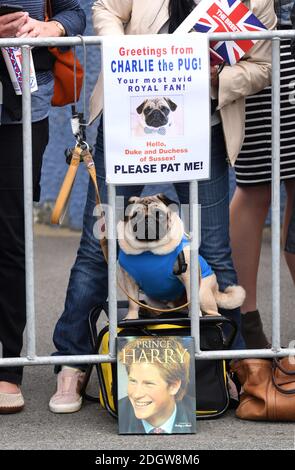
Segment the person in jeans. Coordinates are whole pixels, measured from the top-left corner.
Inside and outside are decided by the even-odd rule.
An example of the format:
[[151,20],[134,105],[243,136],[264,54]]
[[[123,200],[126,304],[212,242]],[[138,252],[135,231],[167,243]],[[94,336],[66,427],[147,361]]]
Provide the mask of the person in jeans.
[[[3,103],[1,116],[0,135],[2,154],[0,160],[0,320],[0,344],[2,342],[3,358],[19,357],[22,349],[23,341],[23,333],[26,322],[24,216],[22,119],[21,97],[15,94],[3,59],[0,59],[0,79],[3,89]],[[85,15],[77,0],[52,0],[52,20],[45,23],[45,1],[32,0],[24,3],[25,12],[14,13],[0,16],[0,37],[47,37],[82,34],[85,28]],[[33,55],[38,87],[38,91],[32,93],[32,144],[33,184],[34,200],[38,202],[40,194],[40,182],[42,159],[49,138],[48,117],[53,89],[53,75],[50,68],[44,68],[44,54],[50,54],[46,48],[33,48]],[[23,371],[23,367],[8,367],[0,366],[0,413],[14,413],[22,410],[24,406],[24,399],[20,389]],[[17,0],[9,0],[9,4],[14,5],[23,3]],[[8,2],[0,0],[0,5]]]
[[[239,63],[233,66],[225,66],[218,77],[216,67],[211,67],[212,96],[218,98],[218,108],[212,106],[211,125],[211,177],[209,181],[200,181],[199,186],[199,201],[202,221],[200,253],[209,263],[216,274],[219,286],[222,291],[229,285],[237,284],[237,277],[232,261],[229,234],[229,189],[228,162],[233,165],[242,145],[244,122],[244,97],[263,88],[270,83],[271,55],[270,43],[259,41]],[[93,214],[95,203],[94,190],[90,181],[84,215],[82,238],[76,260],[71,272],[66,298],[64,311],[56,325],[53,337],[57,355],[88,354],[92,352],[88,329],[88,317],[90,309],[94,306],[103,303],[107,297],[107,266],[97,239],[93,234],[93,229],[96,219]],[[95,32],[100,35],[145,34],[172,33],[195,6],[195,0],[155,0],[146,4],[140,0],[127,1],[117,0],[96,0],[93,6],[93,21]],[[80,392],[80,386],[83,379],[83,366],[75,368],[63,367],[59,373],[57,390],[49,402],[51,412],[62,413],[77,411],[81,408],[82,400]],[[106,190],[103,145],[103,131],[101,119],[98,129],[94,158],[97,170],[97,176],[102,202],[106,203]],[[269,29],[275,28],[276,20],[272,0],[253,0],[245,2]],[[96,119],[102,112],[102,77],[100,76],[93,92],[90,105],[90,121]],[[181,204],[189,204],[189,188],[187,183],[178,183],[174,185]],[[140,195],[143,186],[117,187],[117,195],[123,195],[127,198]],[[240,324],[240,309],[221,312]],[[244,348],[244,343],[239,330],[233,348]]]

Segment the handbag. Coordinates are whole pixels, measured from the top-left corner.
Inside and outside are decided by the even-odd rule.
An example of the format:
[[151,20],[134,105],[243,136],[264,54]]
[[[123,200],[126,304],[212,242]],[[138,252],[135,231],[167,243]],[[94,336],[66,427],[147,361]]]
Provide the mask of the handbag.
[[290,361],[289,357],[285,357],[281,359],[275,358],[271,360],[265,359],[245,359],[235,362],[231,367],[233,372],[236,373],[242,387],[243,392],[240,399],[240,403],[236,411],[236,416],[241,419],[253,420],[278,421],[295,421],[295,364]]
[[[222,416],[228,408],[230,403],[225,360],[211,360],[197,360],[195,365],[196,371],[196,416],[200,419],[216,418]],[[140,318],[136,320],[124,320],[118,322],[118,336],[148,336],[152,337],[159,336],[190,336],[190,319],[187,317],[162,314],[155,318]],[[200,318],[201,350],[215,350],[226,349],[230,347],[236,335],[237,328],[233,321],[221,316],[215,317],[210,316]],[[98,363],[96,367],[100,388],[99,400],[103,408],[107,410],[111,416],[117,418],[118,412],[117,367],[116,363]],[[102,327],[97,336],[96,323],[102,311],[102,305],[91,310],[89,318],[90,333],[94,350],[100,354],[107,354],[109,339],[109,326]],[[118,301],[119,311],[127,313],[128,303],[124,301]],[[84,385],[85,390],[93,368],[92,364],[88,369]],[[107,306],[103,306],[103,310],[107,312]],[[226,336],[223,329],[227,329]]]
[[[56,47],[47,48],[54,58],[53,72],[54,76],[54,90],[51,102],[52,106],[61,107],[79,100],[80,95],[83,83],[83,78],[84,74],[82,65],[76,57],[72,48],[68,49],[64,51]],[[52,17],[51,0],[46,0],[46,11],[45,18],[48,22]],[[76,87],[76,93],[74,92]]]

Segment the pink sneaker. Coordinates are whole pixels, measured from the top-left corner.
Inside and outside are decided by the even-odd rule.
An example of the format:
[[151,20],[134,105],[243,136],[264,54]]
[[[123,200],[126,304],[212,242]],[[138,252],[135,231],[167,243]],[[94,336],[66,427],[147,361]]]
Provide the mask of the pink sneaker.
[[49,404],[49,409],[54,413],[72,413],[80,410],[82,403],[82,397],[80,393],[81,388],[85,375],[86,374],[79,369],[66,366],[63,366],[57,377],[57,390],[55,394],[51,397]]

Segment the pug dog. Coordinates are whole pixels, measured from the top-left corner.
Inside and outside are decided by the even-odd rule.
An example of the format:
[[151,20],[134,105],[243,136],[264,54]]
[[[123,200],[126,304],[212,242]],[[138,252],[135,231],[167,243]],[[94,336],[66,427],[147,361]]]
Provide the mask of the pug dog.
[[[131,299],[138,301],[140,289],[147,295],[147,304],[157,308],[164,304],[172,307],[190,300],[190,242],[184,231],[184,225],[178,214],[178,206],[163,194],[157,194],[152,196],[130,198],[124,220],[119,221],[117,225],[118,239],[120,249],[118,261],[119,266],[118,273],[119,278],[126,292],[130,295],[128,313],[125,319],[138,319],[139,305]],[[220,292],[215,274],[205,260],[199,255],[200,278],[199,296],[201,313],[207,315],[219,315],[218,308],[233,309],[241,306],[245,298],[245,290],[240,286],[228,286],[224,292]]]
[[174,112],[177,108],[177,104],[173,102],[170,98],[160,97],[156,97],[158,98],[146,99],[135,109],[140,116],[140,121],[141,133],[143,129],[144,134],[150,134],[157,133],[161,135],[166,135],[173,123],[171,112]]

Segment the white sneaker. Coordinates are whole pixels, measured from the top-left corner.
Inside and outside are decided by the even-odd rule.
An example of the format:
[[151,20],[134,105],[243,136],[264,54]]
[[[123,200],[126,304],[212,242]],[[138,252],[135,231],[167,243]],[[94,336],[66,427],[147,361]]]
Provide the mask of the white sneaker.
[[81,388],[85,375],[86,374],[79,369],[66,366],[63,366],[57,377],[57,390],[55,394],[51,397],[49,404],[49,409],[54,413],[72,413],[80,410],[82,405],[82,397],[80,393]]

